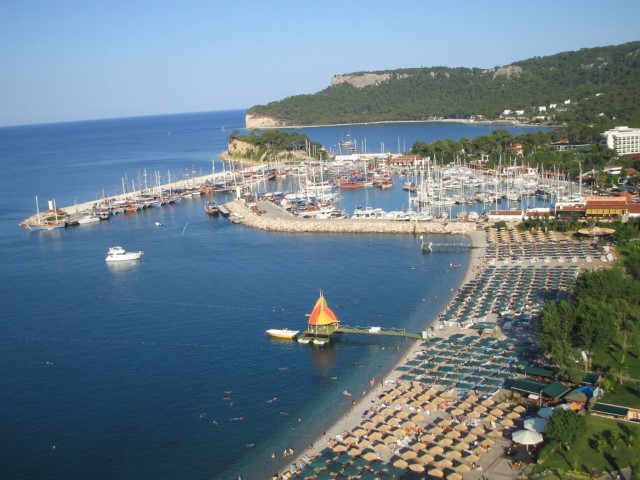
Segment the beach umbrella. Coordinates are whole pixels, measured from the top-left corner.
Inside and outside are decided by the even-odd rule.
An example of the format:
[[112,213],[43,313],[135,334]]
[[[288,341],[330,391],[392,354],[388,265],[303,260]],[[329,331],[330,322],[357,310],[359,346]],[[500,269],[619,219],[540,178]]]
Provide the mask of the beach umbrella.
[[[477,440],[478,438],[476,434],[472,433],[468,433],[464,438],[464,441],[468,443],[471,443]],[[484,434],[484,429],[482,434],[483,436]]]
[[339,443],[335,445],[334,445],[332,449],[334,452],[338,453],[345,452],[347,449],[348,448],[344,445]]
[[471,471],[471,469],[467,464],[463,463],[460,462],[455,465],[454,468],[457,472],[464,473]]
[[451,450],[447,452],[447,457],[451,459],[460,458],[462,457],[462,453],[459,451],[455,450]]
[[414,429],[417,425],[414,422],[410,421],[406,421],[402,426],[402,427],[405,431],[408,430]]
[[444,473],[438,468],[433,468],[428,470],[428,475],[434,477],[440,478],[444,477]]
[[504,415],[504,411],[498,408],[494,408],[490,413],[494,416],[497,417],[501,417]]
[[408,398],[404,396],[400,396],[393,402],[400,405],[405,404],[408,402]]
[[525,406],[519,405],[513,409],[513,412],[522,413],[524,413],[526,410]]
[[498,408],[502,410],[505,410],[509,408],[510,406],[510,404],[505,402],[500,402],[497,406],[496,408]]
[[417,409],[422,407],[422,402],[419,401],[419,400],[415,400],[409,403],[409,405],[415,409]]
[[454,408],[450,413],[455,416],[461,415],[465,413],[464,412],[462,409],[458,408]]
[[375,423],[384,422],[385,418],[385,417],[380,414],[376,414],[372,419],[372,421],[377,422]]
[[356,427],[352,432],[356,437],[360,437],[366,434],[367,432],[361,427]]
[[449,427],[452,425],[451,421],[450,421],[446,419],[442,419],[438,424],[439,427]]
[[546,419],[550,418],[553,415],[554,411],[551,407],[543,407],[538,410],[537,415],[539,417]]
[[518,430],[512,433],[512,440],[516,443],[523,445],[534,445],[539,443],[543,441],[543,438],[541,434],[537,432],[530,430],[524,429],[522,430]]
[[479,461],[480,459],[480,457],[479,456],[475,454],[472,454],[467,456],[463,459],[468,463],[475,463]]
[[426,450],[427,446],[426,444],[420,441],[419,441],[410,445],[410,448],[417,452],[424,451]]
[[419,461],[424,465],[429,464],[429,463],[434,461],[434,457],[428,453],[425,453],[419,457]]
[[397,425],[400,421],[400,419],[396,417],[391,417],[386,420],[386,422],[387,424],[393,426],[393,425]]
[[406,449],[399,455],[405,460],[410,460],[418,457],[417,453],[414,450],[410,449]]
[[362,450],[354,447],[347,451],[347,454],[352,457],[356,457],[362,454]]
[[471,403],[469,404],[474,404],[478,402],[479,398],[473,395],[471,395],[466,398],[466,402]]
[[437,443],[440,445],[444,447],[445,447],[449,446],[453,444],[453,440],[450,438],[443,438]]
[[437,436],[443,433],[443,429],[441,427],[437,426],[432,428],[428,431],[432,434]]
[[377,459],[377,454],[371,451],[370,451],[363,453],[363,458],[368,461],[373,461]]
[[412,421],[417,422],[423,422],[426,420],[425,417],[419,414],[416,414],[411,417],[411,419]]
[[458,423],[454,428],[454,430],[462,432],[465,431],[467,431],[468,427],[463,423]]
[[457,430],[451,430],[444,436],[448,439],[455,439],[460,437],[461,436],[461,432]]
[[392,408],[388,407],[385,408],[379,412],[382,415],[386,417],[390,415],[393,415],[394,411]]
[[497,417],[492,414],[489,414],[484,417],[484,422],[489,422],[487,423],[495,422],[497,419]]
[[407,419],[409,416],[409,414],[405,411],[399,411],[395,416],[400,419]]
[[472,408],[472,404],[467,401],[464,401],[458,405],[458,409],[459,408],[463,410],[468,410]]
[[479,413],[483,413],[487,411],[488,410],[486,406],[484,405],[478,405],[474,407],[474,411],[475,411]]
[[379,442],[376,443],[372,445],[374,446],[372,448],[376,451],[383,451],[388,449],[388,447],[385,443]]
[[461,451],[469,449],[469,445],[467,442],[463,441],[460,441],[453,444],[452,448],[457,451]]
[[511,419],[507,418],[500,420],[500,425],[504,427],[510,427],[514,425],[513,421]]
[[398,441],[398,438],[393,435],[389,435],[383,438],[383,442],[388,445],[389,445]]
[[374,422],[370,421],[365,421],[361,426],[363,429],[370,430],[376,425]]
[[524,420],[523,425],[524,429],[529,430],[536,432],[542,433],[545,429],[547,424],[547,420],[543,418],[538,417],[535,417]]
[[501,437],[503,436],[502,431],[498,430],[493,430],[488,433],[488,436],[493,437]]
[[426,402],[430,400],[431,396],[426,393],[423,393],[417,397],[417,401],[418,400],[422,402]]
[[397,459],[393,464],[395,467],[403,469],[407,468],[408,464],[405,460],[401,459]]
[[385,423],[386,424],[381,424],[378,428],[379,431],[382,432],[387,432],[391,431],[393,427]]
[[432,442],[435,440],[436,436],[432,433],[428,433],[421,435],[421,437],[420,438],[422,442],[428,442],[426,443]]
[[490,446],[494,446],[495,444],[495,442],[490,438],[486,438],[481,441],[481,445]]
[[481,404],[482,405],[487,407],[492,406],[495,404],[495,401],[491,399],[486,399],[482,401]]
[[506,417],[511,419],[514,420],[520,418],[521,415],[517,412],[513,411],[506,415]]
[[378,431],[374,431],[368,435],[368,438],[371,440],[381,440],[382,436],[382,433]]
[[371,446],[371,442],[368,440],[363,438],[358,442],[358,446],[361,448],[367,448]]
[[408,468],[414,472],[419,473],[421,473],[425,471],[425,467],[418,463],[412,463]]
[[456,472],[452,472],[454,473],[447,474],[446,478],[448,479],[446,480],[461,480],[463,479],[462,475]]
[[472,419],[476,419],[480,418],[480,413],[477,412],[477,411],[473,411],[469,413],[468,412],[467,417]]
[[471,431],[472,434],[480,435],[484,435],[486,433],[485,429],[479,426],[475,426]]
[[440,445],[436,445],[430,448],[429,449],[429,453],[433,455],[439,455],[443,453],[444,451],[444,447],[443,449]]
[[446,468],[451,467],[453,466],[453,462],[450,460],[446,458],[443,458],[436,462],[436,464],[437,466],[442,469]]

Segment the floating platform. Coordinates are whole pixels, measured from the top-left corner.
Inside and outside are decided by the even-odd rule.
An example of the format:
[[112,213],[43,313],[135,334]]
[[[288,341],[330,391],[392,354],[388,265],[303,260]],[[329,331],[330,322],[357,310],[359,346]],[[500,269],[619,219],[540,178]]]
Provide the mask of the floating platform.
[[320,346],[326,345],[332,341],[337,334],[350,334],[376,336],[387,336],[405,338],[416,340],[423,340],[427,338],[426,330],[420,333],[408,332],[403,329],[386,329],[379,327],[358,327],[338,326],[329,334],[319,334],[313,331],[307,330],[300,334],[296,339],[298,343],[315,345]]

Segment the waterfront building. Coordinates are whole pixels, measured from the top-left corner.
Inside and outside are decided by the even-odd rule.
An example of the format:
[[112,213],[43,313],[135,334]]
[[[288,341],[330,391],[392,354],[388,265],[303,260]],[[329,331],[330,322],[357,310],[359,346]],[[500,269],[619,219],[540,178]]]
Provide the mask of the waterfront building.
[[602,142],[604,144],[609,148],[614,149],[620,155],[627,155],[640,153],[640,128],[631,128],[627,126],[619,126],[617,127],[606,131],[601,134]]

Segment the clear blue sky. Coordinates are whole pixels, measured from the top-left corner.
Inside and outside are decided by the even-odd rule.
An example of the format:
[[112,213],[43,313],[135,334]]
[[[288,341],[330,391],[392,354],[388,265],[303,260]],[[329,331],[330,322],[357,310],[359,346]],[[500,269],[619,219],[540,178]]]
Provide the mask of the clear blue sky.
[[377,3],[370,0],[238,0],[223,2],[215,0],[5,0],[0,3],[0,125],[8,125],[157,114],[246,108],[294,95],[314,93],[328,86],[332,75],[361,71],[435,66],[492,68],[524,59],[592,47],[613,45],[640,40],[640,1],[567,0],[563,1],[473,0],[442,1],[430,0],[397,0]]

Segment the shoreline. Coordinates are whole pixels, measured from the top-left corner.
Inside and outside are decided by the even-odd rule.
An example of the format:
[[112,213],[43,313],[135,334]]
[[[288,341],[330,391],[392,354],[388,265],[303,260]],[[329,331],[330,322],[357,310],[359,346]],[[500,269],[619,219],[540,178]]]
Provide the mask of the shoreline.
[[[305,459],[317,456],[326,448],[327,442],[343,432],[352,430],[359,425],[362,419],[362,413],[366,410],[392,385],[397,381],[402,374],[398,368],[416,356],[421,348],[423,340],[416,340],[406,351],[398,361],[381,378],[376,380],[375,385],[367,390],[366,394],[360,397],[355,404],[324,432],[315,437],[313,443],[303,451],[296,454],[294,458],[288,463],[294,463],[299,466]],[[460,288],[476,276],[480,268],[484,265],[485,251],[487,244],[484,231],[475,231],[467,234],[474,248],[470,250],[470,257],[466,272],[458,288]],[[459,332],[458,327],[444,327],[438,329],[439,336],[449,336]],[[431,325],[435,326],[438,321],[437,316],[442,312],[438,312],[431,324],[425,325],[425,329]],[[288,478],[288,469],[281,472],[282,478]],[[453,298],[448,302],[450,306]]]

